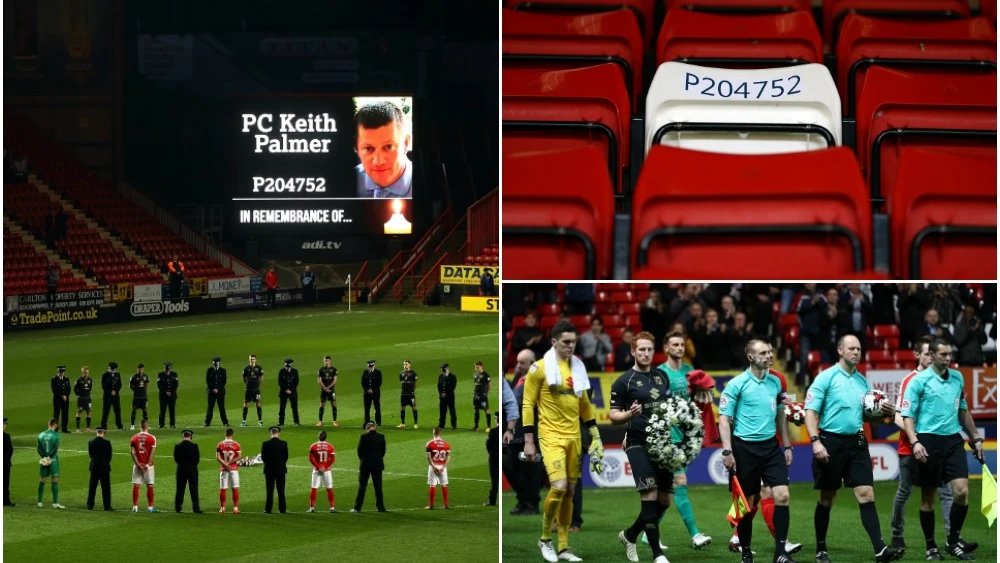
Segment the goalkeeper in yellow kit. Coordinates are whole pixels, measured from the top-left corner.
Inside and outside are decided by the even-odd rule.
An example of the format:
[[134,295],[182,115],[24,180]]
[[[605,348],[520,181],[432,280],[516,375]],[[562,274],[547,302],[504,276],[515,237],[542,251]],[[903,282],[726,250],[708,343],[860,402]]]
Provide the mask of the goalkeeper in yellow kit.
[[[583,419],[593,440],[589,450],[591,466],[599,474],[602,470],[603,447],[586,390],[590,387],[586,372],[581,360],[573,356],[577,342],[577,329],[568,321],[559,321],[551,331],[552,347],[543,358],[532,365],[525,379],[522,415],[525,441],[524,452],[526,461],[536,461],[535,434],[537,429],[539,447],[551,486],[544,503],[541,539],[538,544],[544,559],[551,563],[560,561],[583,561],[568,549],[569,530],[573,509],[573,488],[581,476],[582,448],[579,419]],[[555,519],[558,523],[558,554],[552,545],[552,524]],[[535,418],[536,407],[538,416],[537,425]]]

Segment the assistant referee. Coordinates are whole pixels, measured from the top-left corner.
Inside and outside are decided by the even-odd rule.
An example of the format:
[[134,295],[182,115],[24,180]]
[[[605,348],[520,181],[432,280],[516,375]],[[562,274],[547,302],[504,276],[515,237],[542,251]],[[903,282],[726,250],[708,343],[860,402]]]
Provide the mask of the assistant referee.
[[[750,365],[746,371],[730,380],[726,385],[720,399],[720,415],[719,428],[722,445],[723,464],[731,473],[735,473],[752,511],[756,510],[762,484],[772,488],[774,503],[774,563],[795,563],[787,552],[785,546],[790,520],[789,506],[788,469],[793,460],[787,424],[784,413],[782,384],[779,378],[769,372],[773,354],[770,344],[758,339],[750,339],[745,350]],[[743,562],[754,562],[751,547],[753,515],[749,514],[741,519],[737,527]],[[783,454],[775,435],[778,429],[781,433],[782,442],[785,446]]]
[[[868,381],[856,368],[862,357],[860,340],[852,335],[844,335],[837,343],[838,363],[820,373],[808,390],[805,404],[807,429],[812,445],[814,457],[813,462],[814,488],[820,491],[814,517],[817,545],[816,563],[830,563],[826,540],[832,505],[842,484],[853,489],[859,504],[861,520],[874,548],[876,563],[896,560],[902,555],[897,549],[884,543],[874,502],[872,463],[863,427],[863,408],[862,397],[871,389]],[[893,417],[895,409],[887,400],[883,405],[883,415]]]

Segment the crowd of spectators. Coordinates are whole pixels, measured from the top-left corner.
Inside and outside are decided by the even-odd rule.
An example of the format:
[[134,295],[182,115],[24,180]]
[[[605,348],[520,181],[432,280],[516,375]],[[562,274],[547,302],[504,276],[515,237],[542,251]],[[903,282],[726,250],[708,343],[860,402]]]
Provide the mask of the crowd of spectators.
[[934,283],[752,284],[727,283],[649,284],[631,284],[640,306],[637,326],[627,326],[615,340],[606,333],[603,316],[593,315],[598,293],[610,291],[610,286],[580,283],[576,284],[504,284],[504,339],[512,328],[512,317],[524,315],[524,324],[511,333],[511,352],[530,349],[540,358],[550,346],[537,309],[544,304],[561,303],[561,316],[590,315],[590,329],[581,333],[578,353],[591,371],[602,371],[608,354],[613,354],[615,370],[624,370],[633,363],[628,346],[635,331],[650,331],[660,343],[668,332],[682,332],[687,340],[687,362],[699,369],[745,368],[744,346],[752,336],[774,339],[773,323],[783,315],[795,314],[800,328],[797,380],[804,381],[809,351],[818,351],[823,363],[833,363],[837,339],[849,333],[860,337],[863,343],[868,330],[876,325],[898,325],[900,336],[899,348],[908,348],[917,337],[928,334],[952,340],[956,348],[956,361],[961,365],[981,365],[985,362],[995,362],[995,349],[983,352],[989,337],[996,338],[996,285]]

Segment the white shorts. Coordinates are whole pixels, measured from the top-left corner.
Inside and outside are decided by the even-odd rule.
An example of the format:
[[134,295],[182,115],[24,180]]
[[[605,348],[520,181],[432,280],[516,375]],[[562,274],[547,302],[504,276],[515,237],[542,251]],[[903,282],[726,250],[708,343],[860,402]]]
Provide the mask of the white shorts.
[[240,488],[240,479],[239,472],[235,470],[231,470],[229,471],[220,471],[220,490],[231,488],[236,489]]
[[137,466],[133,465],[132,482],[135,485],[145,484],[148,485],[153,485],[155,481],[155,470],[154,466],[148,466],[145,472],[141,472]]
[[444,486],[448,485],[448,478],[447,467],[445,467],[440,475],[436,473],[431,466],[428,466],[428,485],[431,486],[441,485]]
[[332,471],[328,470],[323,472],[314,469],[312,470],[311,487],[312,489],[325,488],[329,489],[333,488]]

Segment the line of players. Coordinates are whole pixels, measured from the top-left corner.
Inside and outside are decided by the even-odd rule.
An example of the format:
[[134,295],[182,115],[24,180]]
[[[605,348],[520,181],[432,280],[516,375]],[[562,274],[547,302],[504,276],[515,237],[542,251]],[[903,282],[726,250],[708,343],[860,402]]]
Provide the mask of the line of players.
[[[206,373],[207,409],[204,426],[210,427],[217,404],[223,425],[230,426],[225,406],[227,374],[220,357],[214,357]],[[284,426],[286,406],[290,402],[294,426],[299,426],[298,397],[299,373],[292,359],[287,359],[278,374],[279,400],[278,426]],[[163,370],[156,375],[156,382],[159,393],[159,428],[164,428],[168,411],[170,428],[175,428],[175,413],[179,378],[170,361],[165,361]],[[244,397],[241,427],[247,426],[247,414],[251,404],[256,406],[258,426],[263,426],[261,393],[265,372],[251,353],[248,365],[243,369]],[[117,429],[122,430],[120,394],[123,385],[117,362],[112,361],[102,376],[103,404],[101,426],[107,427],[109,413],[114,410]],[[317,374],[317,384],[321,390],[317,426],[322,427],[326,404],[330,403],[333,427],[339,427],[335,385],[338,380],[338,369],[331,365],[331,356],[325,356]],[[361,381],[364,392],[365,420],[374,420],[377,426],[381,426],[381,396],[382,374],[375,367],[375,360],[369,360]],[[401,387],[399,428],[405,428],[406,407],[413,413],[414,429],[419,428],[416,395],[418,377],[409,360],[405,360],[399,376]],[[62,433],[68,433],[70,382],[65,375],[66,366],[60,365],[51,381],[53,397],[53,418],[61,419]],[[454,398],[457,379],[449,370],[449,363],[442,364],[437,387],[440,404],[439,426],[444,427],[446,414],[450,411],[452,428],[457,427]],[[142,410],[142,420],[148,420],[148,388],[151,381],[143,363],[138,363],[137,369],[128,382],[133,394],[130,429],[135,430],[136,413]],[[91,432],[93,380],[90,376],[89,366],[84,366],[72,390],[77,397],[76,432],[80,433],[81,415],[86,414],[86,431]],[[492,378],[484,371],[482,362],[475,362],[473,398],[475,424],[472,430],[479,431],[480,410],[485,411],[487,428],[490,420],[489,397]],[[376,418],[371,418],[371,409],[374,405]]]
[[[240,466],[258,465],[271,463],[267,451],[253,458],[244,458],[242,446],[234,439],[234,429],[226,428],[224,440],[217,445],[215,459],[220,465],[219,489],[220,513],[226,514],[227,492],[232,489],[232,514],[240,514]],[[154,500],[156,436],[149,432],[148,420],[141,420],[140,431],[130,439],[130,454],[133,462],[132,479],[132,513],[139,513],[140,486],[146,485],[147,511],[155,514]],[[336,450],[324,431],[320,431],[316,442],[309,447],[308,459],[312,466],[310,499],[307,513],[314,513],[318,488],[326,488],[330,513],[337,513],[333,485],[332,467],[336,460]],[[186,486],[191,491],[193,513],[201,513],[198,492],[198,464],[200,457],[197,445],[192,442],[194,431],[186,429],[182,431],[183,441],[175,447],[174,458],[178,465],[175,510],[181,513]],[[37,450],[41,460],[37,508],[44,508],[43,497],[46,478],[52,481],[53,508],[65,509],[59,502],[59,487],[60,467],[58,453],[60,443],[57,420],[51,418],[48,429],[38,435]],[[436,427],[425,447],[428,466],[429,503],[424,509],[434,509],[436,486],[442,487],[443,508],[448,509],[448,466],[451,459],[451,446],[441,438],[441,427]],[[104,510],[111,510],[110,467],[111,445],[104,437],[106,428],[101,426],[97,428],[97,437],[87,446],[91,457],[91,479],[87,504],[89,510],[94,508],[97,484],[101,485]],[[278,488],[280,512],[285,512],[283,469],[288,458],[286,445],[278,463],[282,469]],[[271,511],[273,490],[269,483],[265,513]],[[281,429],[275,426],[270,429],[273,442]],[[357,505],[351,512],[359,512]],[[266,449],[268,441],[261,448]]]

